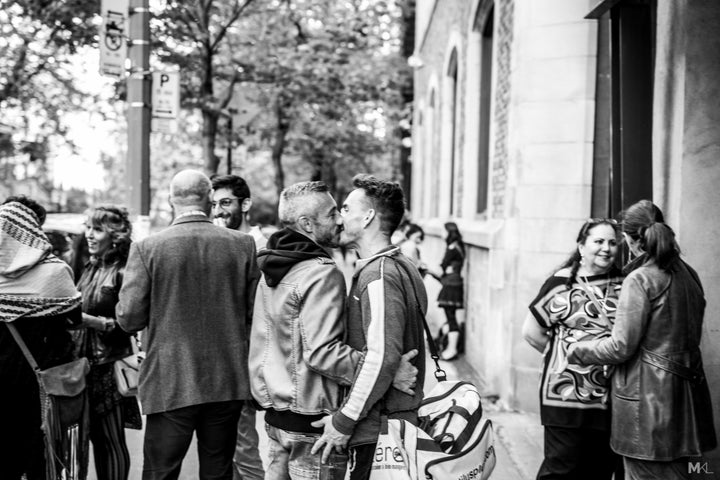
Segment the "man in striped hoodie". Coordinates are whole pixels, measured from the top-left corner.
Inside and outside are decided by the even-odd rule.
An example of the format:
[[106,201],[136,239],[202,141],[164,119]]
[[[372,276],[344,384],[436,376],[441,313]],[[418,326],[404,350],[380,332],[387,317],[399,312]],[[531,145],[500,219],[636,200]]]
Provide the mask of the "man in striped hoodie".
[[[324,427],[324,432],[313,448],[313,453],[322,450],[323,459],[327,458],[333,449],[342,450],[349,444],[349,467],[351,480],[369,478],[382,417],[401,418],[417,424],[417,410],[423,397],[423,385],[425,358],[423,320],[427,307],[427,296],[422,279],[414,265],[389,240],[403,216],[405,204],[402,190],[398,184],[377,179],[368,175],[357,175],[353,180],[354,189],[342,205],[340,221],[342,225],[340,243],[356,250],[359,257],[353,277],[347,304],[347,344],[366,353],[356,374],[349,393],[338,411],[313,423],[319,427]],[[417,383],[412,396],[392,387],[393,377],[399,366],[402,353],[414,349],[420,351],[413,363],[418,370]]]

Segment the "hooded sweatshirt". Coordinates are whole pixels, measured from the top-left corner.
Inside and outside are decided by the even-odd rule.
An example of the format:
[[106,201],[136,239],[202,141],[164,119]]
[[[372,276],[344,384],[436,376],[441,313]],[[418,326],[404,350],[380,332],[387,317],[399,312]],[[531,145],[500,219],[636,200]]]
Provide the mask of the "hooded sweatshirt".
[[270,236],[266,249],[258,254],[258,264],[264,276],[257,289],[251,336],[249,361],[252,393],[258,403],[266,410],[265,420],[268,425],[287,431],[309,433],[321,433],[322,429],[311,427],[311,423],[336,410],[342,402],[345,390],[351,383],[362,354],[344,343],[345,331],[345,303],[346,289],[343,275],[337,268],[327,251],[302,234],[288,229],[284,229]]
[[258,254],[258,264],[265,277],[266,284],[271,287],[276,287],[294,265],[305,260],[321,257],[331,258],[327,251],[318,245],[306,236],[287,228],[285,228],[271,235],[264,250]]

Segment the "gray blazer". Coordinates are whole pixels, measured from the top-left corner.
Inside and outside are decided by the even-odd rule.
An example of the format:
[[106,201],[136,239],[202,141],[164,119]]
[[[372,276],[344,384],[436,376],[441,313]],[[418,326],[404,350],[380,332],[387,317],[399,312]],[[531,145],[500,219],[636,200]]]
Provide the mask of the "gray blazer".
[[147,355],[140,368],[139,397],[144,414],[152,414],[204,403],[250,399],[248,372],[248,342],[254,295],[259,275],[253,237],[242,233],[213,225],[207,217],[196,215],[178,219],[165,230],[132,244],[116,311],[118,324],[126,331],[135,332],[148,327],[142,342]]

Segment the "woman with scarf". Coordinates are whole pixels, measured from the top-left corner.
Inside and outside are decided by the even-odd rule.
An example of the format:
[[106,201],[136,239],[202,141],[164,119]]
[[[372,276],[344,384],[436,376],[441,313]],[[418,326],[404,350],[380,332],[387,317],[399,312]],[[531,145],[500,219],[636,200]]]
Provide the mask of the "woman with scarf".
[[544,356],[540,389],[540,415],[544,430],[544,459],[537,475],[538,480],[560,479],[607,480],[620,477],[617,472],[621,465],[620,458],[611,451],[609,443],[610,431],[609,372],[601,364],[590,368],[567,364],[567,349],[578,340],[608,337],[613,324],[622,277],[614,262],[618,251],[619,235],[616,221],[608,219],[588,219],[578,232],[575,249],[560,269],[547,279],[529,307],[530,311],[523,324],[522,333],[527,342]]
[[[0,208],[0,323],[13,324],[41,370],[73,360],[73,343],[67,329],[71,324],[80,322],[80,296],[73,284],[72,272],[68,265],[51,253],[52,246],[40,227],[46,218],[45,209],[34,201],[23,197],[9,197]],[[25,478],[32,480],[46,478],[45,450],[41,420],[40,394],[36,376],[7,325],[0,325],[0,427],[0,478],[10,480]],[[56,452],[61,458],[65,458],[64,452]]]
[[131,337],[119,328],[115,320],[115,310],[130,246],[132,229],[126,210],[113,206],[102,206],[88,211],[85,234],[90,258],[77,285],[82,294],[83,327],[77,339],[81,347],[81,354],[89,359],[91,367],[87,380],[90,400],[90,431],[97,477],[104,480],[127,480],[129,473],[130,457],[125,438],[124,427],[141,429],[141,419],[136,397],[123,397],[119,394],[113,370],[114,362],[132,354]]
[[698,274],[680,258],[680,250],[673,231],[664,221],[662,211],[649,200],[641,200],[622,213],[622,231],[631,253],[638,257],[627,265],[611,336],[576,343],[568,349],[568,361],[579,365],[618,364],[613,377],[611,444],[613,450],[624,457],[626,479],[690,479],[689,459],[702,457],[702,453],[717,446],[708,382],[705,377],[700,346],[706,300]]

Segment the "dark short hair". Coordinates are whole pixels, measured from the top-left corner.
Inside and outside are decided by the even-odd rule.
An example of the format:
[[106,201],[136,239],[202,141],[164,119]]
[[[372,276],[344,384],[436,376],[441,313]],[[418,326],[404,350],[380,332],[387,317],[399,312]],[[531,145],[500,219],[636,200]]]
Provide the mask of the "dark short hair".
[[231,190],[233,194],[241,200],[248,198],[251,196],[249,187],[246,181],[242,177],[235,175],[224,175],[220,176],[214,176],[211,180],[213,189],[216,190],[223,188],[227,188]]
[[23,195],[19,195],[15,196],[11,196],[5,199],[2,205],[12,202],[17,202],[29,208],[36,216],[38,220],[38,225],[41,226],[43,225],[46,219],[46,209],[36,201]]
[[398,183],[389,181],[381,180],[371,175],[365,174],[358,174],[353,178],[352,183],[355,188],[364,190],[365,194],[371,201],[375,210],[380,214],[381,230],[389,235],[396,230],[402,219],[405,212],[405,202],[403,190]]
[[424,230],[418,225],[413,223],[409,223],[405,232],[405,236],[408,238],[414,234],[419,232],[420,234],[420,239],[424,241]]

